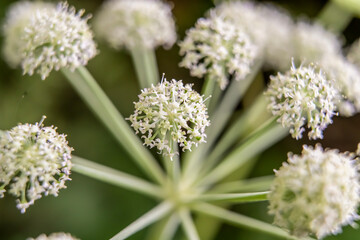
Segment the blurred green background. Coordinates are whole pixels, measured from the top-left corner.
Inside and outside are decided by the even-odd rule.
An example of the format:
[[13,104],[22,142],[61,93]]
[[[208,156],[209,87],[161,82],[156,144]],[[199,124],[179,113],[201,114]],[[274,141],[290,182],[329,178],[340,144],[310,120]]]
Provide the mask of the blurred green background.
[[[67,183],[68,189],[60,191],[59,197],[45,197],[39,200],[22,215],[16,208],[14,199],[11,195],[0,200],[0,240],[19,240],[37,236],[42,233],[47,233],[63,231],[68,232],[84,240],[97,240],[108,239],[149,209],[155,204],[153,200],[138,194],[102,183],[73,172],[71,182]],[[34,123],[40,120],[42,115],[48,116],[44,124],[57,126],[59,132],[67,134],[70,145],[74,147],[76,155],[107,165],[138,176],[144,177],[121,147],[114,140],[112,136],[88,109],[61,74],[54,72],[43,82],[38,75],[31,77],[23,76],[20,69],[10,69],[4,61],[0,59],[0,129],[10,129],[18,123]],[[116,52],[100,42],[99,44],[100,54],[88,63],[88,68],[111,99],[125,117],[129,116],[133,110],[133,103],[137,98],[139,91],[133,66],[129,55],[124,51]],[[322,142],[323,146],[353,151],[359,141],[360,132],[359,127],[360,115],[347,119],[335,117],[334,123],[325,131],[325,138]],[[288,137],[261,155],[251,175],[258,176],[272,174],[274,168],[278,168],[286,158],[286,153],[290,151],[300,153],[302,144],[309,143],[305,140],[297,141]],[[186,30],[194,25],[195,21],[213,6],[211,0],[173,0],[173,12],[176,20],[179,39],[183,38]],[[171,50],[157,49],[159,71],[165,73],[168,79],[174,78],[186,82],[194,82],[197,89],[201,86],[201,81],[190,77],[188,71],[179,67],[178,47],[174,46]],[[317,0],[287,1],[283,0],[274,2],[283,6],[295,16],[315,16],[326,2]],[[269,236],[240,229],[224,224],[215,239],[273,239]],[[233,206],[233,210],[271,222],[271,217],[267,216],[267,203],[250,204]],[[103,1],[97,0],[69,0],[69,5],[74,5],[77,9],[84,8],[87,13],[95,13]],[[359,37],[360,20],[354,19],[344,33],[348,45]],[[325,239],[360,239],[360,232],[346,226],[342,235]],[[1,0],[0,5],[0,20],[4,17],[7,7],[15,1]],[[129,239],[145,239],[147,229],[134,235]]]

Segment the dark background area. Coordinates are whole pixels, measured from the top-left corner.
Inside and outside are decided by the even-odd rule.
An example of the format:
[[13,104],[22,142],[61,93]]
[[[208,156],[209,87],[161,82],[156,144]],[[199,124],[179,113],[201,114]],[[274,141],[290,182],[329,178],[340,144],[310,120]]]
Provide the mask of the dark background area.
[[[68,232],[84,240],[97,240],[108,239],[152,207],[156,203],[145,196],[125,190],[73,173],[67,189],[61,191],[57,198],[51,196],[40,199],[23,214],[16,208],[14,197],[6,195],[4,199],[0,199],[0,240],[19,240],[37,236],[42,233],[47,233],[63,231]],[[4,61],[0,59],[0,129],[10,129],[18,123],[34,123],[40,120],[42,115],[47,115],[45,125],[56,125],[59,132],[67,134],[69,143],[75,150],[74,154],[135,175],[144,177],[121,146],[116,143],[112,136],[88,109],[61,74],[53,71],[46,80],[42,81],[39,76],[23,76],[20,69],[10,69]],[[133,104],[139,93],[135,72],[130,57],[126,51],[114,51],[105,44],[98,42],[100,54],[90,61],[87,67],[123,115],[127,117],[133,112]],[[322,143],[325,147],[337,148],[343,151],[354,151],[359,140],[360,132],[359,127],[360,115],[350,118],[335,117],[334,122],[326,131]],[[285,161],[287,152],[300,153],[302,144],[310,142],[303,140],[297,141],[288,137],[262,154],[251,175],[256,176],[269,175]],[[211,0],[173,0],[173,13],[176,19],[178,38],[183,39],[186,29],[190,28],[213,4]],[[202,81],[189,76],[188,70],[179,68],[178,46],[175,45],[171,50],[159,48],[157,52],[159,71],[165,73],[168,79],[172,78],[195,83],[195,88],[200,89]],[[305,15],[313,18],[327,1],[317,0],[286,1],[273,1],[289,10],[294,17]],[[273,238],[256,232],[247,231],[224,224],[216,239],[249,239],[256,240]],[[271,222],[272,218],[267,215],[267,203],[250,204],[233,206],[233,210]],[[69,0],[69,5],[74,5],[77,9],[84,8],[86,12],[95,14],[103,1]],[[360,20],[354,19],[344,33],[348,45],[360,36]],[[325,239],[360,239],[360,232],[347,226],[342,235]],[[0,19],[4,18],[7,7],[15,1],[4,1],[0,2]],[[144,239],[147,229],[134,235],[129,239]],[[1,36],[0,46],[3,40]]]

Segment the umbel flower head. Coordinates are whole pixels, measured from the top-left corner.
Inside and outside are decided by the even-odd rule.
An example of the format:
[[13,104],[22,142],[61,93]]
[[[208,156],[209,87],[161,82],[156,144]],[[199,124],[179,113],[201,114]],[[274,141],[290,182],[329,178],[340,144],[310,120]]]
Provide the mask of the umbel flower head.
[[338,91],[333,86],[331,82],[325,76],[322,72],[312,65],[296,67],[293,62],[291,69],[284,74],[279,73],[275,76],[270,77],[271,81],[265,93],[269,101],[268,109],[272,112],[273,115],[278,117],[278,121],[285,127],[289,127],[292,137],[298,139],[302,137],[302,134],[305,130],[304,125],[311,129],[308,134],[310,139],[315,139],[323,137],[322,131],[326,128],[329,123],[332,123],[332,117],[335,113],[336,107],[335,101],[337,100]]
[[130,49],[136,47],[155,48],[162,45],[166,48],[170,48],[175,43],[176,39],[175,25],[171,11],[171,7],[167,4],[159,0],[109,0],[104,3],[101,9],[96,16],[94,24],[95,30],[98,36],[106,40],[110,45],[116,49],[124,47]]
[[304,145],[301,156],[289,154],[287,163],[283,163],[282,167],[276,172],[276,177],[271,187],[271,191],[268,197],[270,202],[269,209],[269,213],[275,216],[274,222],[279,226],[287,229],[294,235],[301,237],[311,234],[315,234],[318,238],[322,238],[330,234],[336,234],[341,232],[341,227],[348,224],[351,224],[360,217],[356,214],[359,203],[360,192],[359,177],[353,154],[347,154],[340,153],[336,150],[323,150],[319,144],[314,148]]
[[348,117],[354,115],[360,111],[360,72],[358,68],[353,64],[345,59],[342,55],[339,54],[335,55],[329,55],[323,58],[320,62],[321,67],[324,71],[330,80],[334,81],[334,86],[338,89],[341,94],[338,95],[339,99],[337,102],[337,109],[340,115]]
[[227,2],[224,2],[212,10],[216,14],[224,19],[231,21],[237,26],[241,26],[251,39],[262,50],[258,52],[262,55],[265,67],[278,70],[284,70],[289,68],[290,64],[290,60],[294,53],[293,42],[292,38],[294,25],[293,21],[288,13],[283,9],[281,9],[270,4],[257,4],[252,1],[231,1]]
[[36,1],[37,2],[24,1],[20,1],[11,5],[6,14],[5,22],[2,29],[4,38],[3,52],[4,58],[10,66],[15,68],[20,65],[23,57],[23,53],[21,50],[24,46],[23,38],[19,37],[23,34],[25,26],[26,26],[36,11],[46,11],[45,9],[51,8],[55,8],[54,4]]
[[229,82],[229,76],[233,75],[236,81],[242,80],[251,70],[251,67],[257,54],[257,48],[252,42],[247,34],[230,21],[227,21],[213,13],[209,18],[202,18],[197,21],[194,28],[187,31],[185,39],[180,44],[180,55],[185,55],[179,65],[189,69],[192,76],[201,78],[205,76],[209,78],[213,81],[217,81],[223,91]]
[[[96,45],[93,40],[93,35],[87,24],[88,16],[82,19],[83,10],[76,12],[73,7],[69,7],[66,2],[62,2],[55,7],[43,7],[39,8],[33,7],[27,10],[25,9],[32,4],[18,5],[24,8],[24,12],[29,12],[28,18],[26,18],[26,23],[19,28],[18,22],[22,22],[22,16],[17,16],[21,19],[19,21],[13,20],[13,26],[9,20],[5,32],[15,32],[19,33],[6,36],[5,44],[14,41],[18,41],[19,50],[17,51],[18,55],[17,59],[21,60],[21,64],[24,74],[32,75],[35,72],[41,75],[41,79],[45,79],[53,69],[58,70],[62,68],[68,68],[72,70],[82,65],[86,65],[88,61],[97,54]],[[18,29],[11,30],[14,27]]]
[[163,155],[171,157],[178,153],[174,151],[174,144],[179,144],[183,151],[191,149],[193,145],[198,146],[199,143],[205,142],[206,135],[205,128],[210,125],[207,113],[207,109],[204,103],[203,97],[191,88],[189,84],[185,85],[180,81],[173,80],[169,82],[164,78],[158,85],[143,89],[139,97],[139,101],[135,103],[135,113],[128,118],[132,122],[131,126],[135,129],[136,133],[141,133],[144,140],[144,145],[151,147],[155,147],[163,153]]
[[65,135],[57,133],[55,127],[44,127],[42,123],[44,117],[40,123],[19,125],[0,135],[0,197],[4,196],[6,186],[9,193],[17,197],[17,207],[23,214],[30,205],[31,205],[44,194],[45,196],[51,194],[57,197],[59,189],[66,188],[65,181],[69,180],[70,170],[72,165],[70,161],[72,148],[68,146]]
[[80,240],[77,238],[72,236],[71,234],[67,233],[60,232],[58,233],[53,233],[48,236],[46,234],[42,234],[35,238],[29,238],[26,240]]
[[309,23],[305,21],[299,21],[296,25],[294,32],[294,37],[293,41],[296,49],[295,55],[295,59],[299,62],[307,61],[308,63],[313,62],[319,62],[323,58],[329,55],[335,55],[341,53],[341,43],[339,39],[336,35],[331,32],[326,30],[323,26],[315,23]]

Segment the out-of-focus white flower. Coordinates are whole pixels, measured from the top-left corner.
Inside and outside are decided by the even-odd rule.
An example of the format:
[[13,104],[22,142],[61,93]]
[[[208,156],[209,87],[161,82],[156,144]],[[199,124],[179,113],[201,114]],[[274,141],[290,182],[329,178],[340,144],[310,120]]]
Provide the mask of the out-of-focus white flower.
[[296,26],[293,39],[296,51],[294,56],[296,61],[300,62],[304,62],[304,61],[308,63],[313,62],[318,62],[322,59],[328,55],[335,55],[341,53],[341,43],[338,37],[334,34],[324,29],[321,25],[314,23],[309,23],[305,21],[299,21]]
[[29,238],[26,240],[80,240],[77,238],[72,236],[71,234],[67,233],[59,232],[61,233],[53,233],[48,236],[45,235],[47,234],[42,234],[35,238]]
[[358,39],[351,45],[348,51],[347,58],[350,62],[354,64],[359,68],[360,68],[360,39]]
[[290,68],[290,60],[294,53],[293,43],[293,39],[292,39],[294,24],[289,14],[284,10],[269,4],[256,4],[250,1],[235,1],[233,2],[223,3],[211,10],[224,19],[232,21],[236,25],[242,27],[251,38],[262,50],[261,52],[263,55],[265,67],[272,68],[278,70],[284,70]]
[[360,72],[358,68],[353,64],[348,62],[342,55],[338,54],[333,56],[329,55],[320,60],[319,64],[322,70],[323,69],[329,79],[333,81],[335,86],[342,93],[338,95],[340,99],[337,102],[340,115],[349,117],[355,114],[360,111]]
[[66,188],[65,181],[69,180],[70,170],[72,165],[70,161],[72,148],[68,146],[65,135],[57,133],[55,127],[44,127],[41,122],[33,125],[29,124],[19,125],[0,135],[0,197],[4,196],[6,186],[9,193],[17,197],[17,206],[23,214],[28,207],[34,203],[34,201],[42,197],[42,194],[57,196],[60,189]]
[[144,145],[151,147],[155,147],[163,153],[163,155],[173,157],[178,152],[174,152],[174,144],[179,144],[183,151],[191,149],[193,145],[198,146],[199,143],[205,142],[206,135],[205,128],[211,124],[208,119],[207,110],[203,98],[196,91],[192,90],[191,85],[183,85],[182,81],[173,80],[169,82],[164,79],[158,85],[143,89],[139,97],[139,101],[135,103],[135,113],[128,118],[132,122],[131,126],[135,129],[136,133],[141,133],[144,140]]
[[285,127],[289,127],[291,135],[297,139],[301,138],[306,126],[311,129],[308,134],[310,139],[322,138],[322,132],[332,120],[336,106],[335,102],[337,98],[338,92],[333,86],[331,81],[328,80],[322,72],[312,65],[296,67],[293,62],[291,69],[284,74],[279,73],[275,76],[271,76],[271,81],[265,93],[269,100],[268,108],[274,115],[278,117],[278,121]]
[[341,232],[341,227],[348,224],[353,224],[354,220],[358,219],[357,210],[359,203],[359,199],[360,188],[358,171],[352,154],[347,154],[340,153],[336,150],[323,150],[319,144],[314,148],[304,145],[301,156],[289,154],[287,163],[283,163],[282,167],[276,172],[276,177],[272,185],[268,198],[270,202],[269,209],[269,213],[275,216],[274,222],[279,226],[287,229],[293,234],[299,237],[303,237],[314,233],[318,238],[322,238],[330,234],[336,234]]
[[3,33],[4,39],[3,50],[4,58],[10,66],[15,68],[20,65],[23,58],[23,54],[22,50],[24,46],[24,42],[21,36],[23,34],[25,26],[26,26],[36,11],[46,11],[45,9],[52,8],[50,9],[56,8],[54,4],[36,1],[37,2],[24,1],[20,1],[11,5],[6,14],[5,21],[3,27]]
[[230,75],[233,75],[236,81],[242,80],[251,70],[251,67],[257,55],[258,49],[251,41],[246,33],[231,22],[226,21],[214,14],[206,19],[202,18],[197,21],[194,28],[187,31],[185,39],[180,44],[180,55],[185,55],[179,65],[186,68],[190,69],[191,75],[201,78],[205,76],[214,81],[218,82],[222,91],[228,84]]
[[175,43],[176,39],[175,24],[171,11],[171,7],[167,4],[159,0],[109,0],[104,3],[101,9],[98,13],[95,19],[94,25],[96,33],[102,38],[106,40],[113,47],[117,49],[124,47],[129,49],[138,47],[155,48],[162,45],[166,48],[170,48]]
[[[19,5],[18,9],[25,13],[25,18],[18,14],[19,20],[16,19],[15,13],[9,14],[10,18],[3,32],[12,34],[5,35],[5,43],[16,42],[17,51],[13,52],[14,54],[12,62],[18,64],[19,60],[25,74],[31,75],[35,72],[39,73],[44,80],[53,69],[58,70],[61,68],[69,68],[71,71],[80,66],[84,65],[97,54],[96,45],[93,39],[93,35],[87,23],[89,17],[82,18],[84,10],[77,12],[65,2],[53,7],[49,4],[42,5],[37,3]],[[12,48],[15,46],[5,46],[5,48]],[[18,54],[15,58],[15,53]]]

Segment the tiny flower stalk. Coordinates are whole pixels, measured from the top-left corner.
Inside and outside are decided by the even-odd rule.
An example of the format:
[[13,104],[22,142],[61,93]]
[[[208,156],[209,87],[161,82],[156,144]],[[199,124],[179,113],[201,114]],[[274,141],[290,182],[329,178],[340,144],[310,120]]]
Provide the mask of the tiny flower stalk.
[[332,0],[327,2],[327,3],[317,17],[319,23],[335,32],[343,32],[350,22],[355,14],[360,15],[360,5],[355,1],[352,3],[348,0],[343,1],[339,0]]
[[130,52],[140,84],[141,89],[149,87],[158,83],[159,77],[155,53],[155,47],[162,46],[169,48],[175,43],[176,39],[175,26],[171,11],[171,7],[165,2],[158,0],[108,0],[103,4],[101,9],[97,14],[94,22],[95,30],[99,37],[107,41],[113,48],[118,49],[125,48]]

